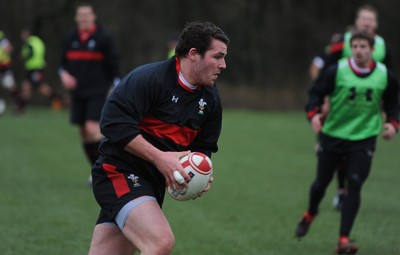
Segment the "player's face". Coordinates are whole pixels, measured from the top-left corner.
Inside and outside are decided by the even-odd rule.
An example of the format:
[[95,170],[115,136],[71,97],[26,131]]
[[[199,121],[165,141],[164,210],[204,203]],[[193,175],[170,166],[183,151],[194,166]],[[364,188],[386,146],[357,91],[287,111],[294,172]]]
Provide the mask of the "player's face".
[[205,53],[203,57],[199,55],[197,60],[195,64],[196,80],[196,84],[192,85],[213,86],[218,77],[222,70],[226,69],[225,57],[227,54],[227,45],[220,40],[212,39],[210,47]]
[[377,28],[377,21],[375,13],[368,10],[364,10],[360,11],[358,16],[355,22],[356,29],[359,31],[365,30],[366,31],[372,34],[374,34]]
[[75,19],[80,30],[86,30],[88,29],[95,23],[96,17],[94,13],[92,8],[88,6],[81,6],[76,10],[76,14]]
[[371,60],[371,56],[373,51],[373,48],[369,45],[367,40],[363,39],[356,39],[352,41],[351,46],[352,54],[354,59],[356,63],[359,67],[368,67]]

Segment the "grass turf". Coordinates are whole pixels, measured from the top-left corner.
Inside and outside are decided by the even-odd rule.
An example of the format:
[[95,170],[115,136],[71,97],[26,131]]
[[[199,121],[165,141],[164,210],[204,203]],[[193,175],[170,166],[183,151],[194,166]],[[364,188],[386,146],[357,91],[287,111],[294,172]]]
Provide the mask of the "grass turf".
[[[332,209],[331,204],[335,184],[330,186],[320,208],[320,214],[314,223],[308,236],[299,241],[294,238],[295,227],[307,204],[308,190],[315,173],[314,136],[302,112],[277,113],[240,111],[226,111],[224,115],[223,130],[220,141],[220,151],[212,157],[215,181],[210,192],[203,197],[194,201],[178,202],[168,197],[163,207],[176,236],[175,255],[192,254],[220,254],[311,255],[334,254],[339,224],[339,213]],[[93,226],[97,216],[98,207],[86,182],[90,170],[80,144],[77,129],[69,124],[67,112],[55,112],[40,108],[31,108],[25,116],[12,116],[9,112],[0,117],[0,255],[87,254]],[[363,190],[362,205],[352,233],[352,238],[356,239],[360,255],[398,254],[400,247],[400,225],[399,180],[400,160],[399,153],[400,140],[397,136],[393,141],[387,142],[379,139],[372,170]]]

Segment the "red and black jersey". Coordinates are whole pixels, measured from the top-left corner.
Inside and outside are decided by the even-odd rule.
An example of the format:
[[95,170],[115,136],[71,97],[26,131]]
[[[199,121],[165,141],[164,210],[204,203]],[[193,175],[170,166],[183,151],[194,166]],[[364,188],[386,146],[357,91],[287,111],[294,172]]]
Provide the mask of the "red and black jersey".
[[163,151],[180,151],[187,150],[203,152],[209,156],[218,150],[217,143],[221,131],[222,113],[222,108],[218,90],[216,86],[211,87],[205,86],[193,91],[179,82],[179,59],[172,58],[165,61],[145,65],[137,68],[129,73],[112,92],[104,107],[101,122],[101,132],[105,137],[100,146],[100,151],[104,161],[114,165],[121,170],[129,172],[129,168],[140,171],[146,176],[149,172],[161,182],[163,177],[153,165],[123,150],[126,145],[139,134],[156,147]]
[[72,91],[72,95],[78,97],[84,97],[100,95],[106,95],[114,79],[118,77],[118,58],[115,45],[111,35],[106,32],[103,27],[97,24],[92,31],[83,38],[82,32],[77,29],[73,30],[65,39],[63,51],[62,55],[61,68],[67,71],[77,79],[78,84],[76,89]]

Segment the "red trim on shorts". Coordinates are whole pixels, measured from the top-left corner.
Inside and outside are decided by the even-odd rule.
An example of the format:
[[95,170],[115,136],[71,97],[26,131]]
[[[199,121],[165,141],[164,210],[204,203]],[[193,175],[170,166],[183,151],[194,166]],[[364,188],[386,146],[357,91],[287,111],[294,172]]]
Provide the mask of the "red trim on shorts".
[[117,171],[115,166],[108,164],[104,164],[102,166],[106,173],[108,178],[110,179],[112,183],[117,196],[119,198],[126,194],[130,192],[130,189],[126,180],[124,174]]

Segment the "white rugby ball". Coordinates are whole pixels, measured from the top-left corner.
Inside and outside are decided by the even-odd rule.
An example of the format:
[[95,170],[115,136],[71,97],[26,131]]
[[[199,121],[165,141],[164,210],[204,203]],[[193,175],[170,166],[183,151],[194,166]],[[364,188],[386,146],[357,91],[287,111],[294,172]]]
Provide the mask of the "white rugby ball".
[[193,152],[181,158],[180,161],[183,167],[187,173],[191,178],[188,183],[188,186],[181,192],[173,187],[168,187],[167,189],[172,198],[177,200],[182,201],[193,199],[197,197],[207,186],[212,175],[212,163],[210,158],[206,155],[202,153],[198,152]]

